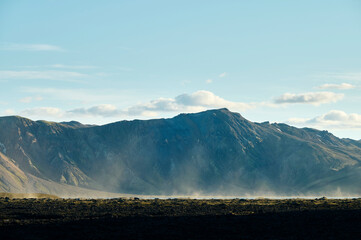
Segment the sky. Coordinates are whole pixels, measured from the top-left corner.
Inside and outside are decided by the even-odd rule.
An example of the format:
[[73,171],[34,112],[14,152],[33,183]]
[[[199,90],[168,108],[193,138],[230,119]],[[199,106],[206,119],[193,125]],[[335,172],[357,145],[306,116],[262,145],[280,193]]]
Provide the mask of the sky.
[[339,137],[361,140],[361,1],[342,0],[296,1],[227,1],[202,0],[196,1],[139,1],[45,0],[29,1],[0,0],[0,116],[18,115],[35,120],[62,121],[76,120],[88,124],[104,124],[116,121],[137,119],[168,118],[179,114],[226,107],[251,121],[260,122],[267,121],[287,124],[298,127],[310,127],[329,131]]

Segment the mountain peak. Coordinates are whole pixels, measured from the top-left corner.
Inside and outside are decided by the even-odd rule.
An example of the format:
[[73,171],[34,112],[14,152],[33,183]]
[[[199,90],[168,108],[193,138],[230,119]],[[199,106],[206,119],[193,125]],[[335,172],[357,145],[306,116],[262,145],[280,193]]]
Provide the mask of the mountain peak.
[[213,110],[224,112],[232,112],[227,108],[221,108],[217,109],[215,109]]
[[9,116],[4,116],[0,117],[0,119],[9,120],[21,120],[26,119],[24,120],[28,120],[32,121],[30,119],[17,115],[13,115]]
[[11,124],[13,124],[21,126],[24,125],[22,126],[32,125],[33,123],[34,122],[30,119],[15,115],[13,116],[8,116],[0,117],[0,122]]
[[282,124],[259,124],[246,120],[238,113],[232,112],[225,108],[219,108],[196,113],[182,114],[170,119],[124,121],[92,128],[75,121],[58,123],[42,121],[34,121],[16,116],[0,118],[0,151],[15,162],[24,173],[29,174],[58,183],[94,188],[101,188],[109,191],[145,194],[190,194],[194,192],[201,192],[207,194],[236,194],[255,193],[266,190],[281,194],[290,194],[327,193],[339,188],[347,193],[357,194],[361,193],[361,189],[358,184],[361,180],[361,143],[357,141],[339,139],[326,132],[310,129],[301,129]]
[[240,113],[230,111],[229,109],[225,108],[220,108],[218,109],[211,109],[200,112],[195,113],[181,114],[179,115],[200,116],[209,116],[207,115],[217,116],[217,114],[225,115],[229,117],[238,117],[242,119],[244,119],[241,115]]

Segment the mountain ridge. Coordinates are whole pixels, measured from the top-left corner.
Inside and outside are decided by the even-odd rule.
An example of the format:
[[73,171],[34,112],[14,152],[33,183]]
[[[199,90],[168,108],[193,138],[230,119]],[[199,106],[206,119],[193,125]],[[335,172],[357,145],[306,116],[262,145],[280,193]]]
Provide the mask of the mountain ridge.
[[114,192],[141,194],[191,194],[198,193],[207,194],[240,195],[267,192],[290,195],[341,192],[348,194],[361,194],[361,189],[356,183],[361,181],[361,141],[337,138],[329,132],[308,128],[300,129],[280,123],[254,123],[244,118],[239,113],[235,113],[223,108],[191,114],[180,114],[173,118],[145,120],[121,121],[99,126],[84,125],[77,122],[59,123],[43,121],[34,121],[19,117],[0,117],[0,150],[3,155],[14,161],[19,169],[36,177],[57,183]]

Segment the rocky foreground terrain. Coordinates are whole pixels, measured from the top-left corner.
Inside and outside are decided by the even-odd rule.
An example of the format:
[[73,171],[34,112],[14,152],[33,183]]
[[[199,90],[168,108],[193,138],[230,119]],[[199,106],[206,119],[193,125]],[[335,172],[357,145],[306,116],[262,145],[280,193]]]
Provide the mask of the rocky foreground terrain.
[[239,114],[231,112],[226,109],[219,109],[192,114],[182,114],[170,119],[122,121],[100,126],[83,125],[76,122],[66,122],[60,123],[41,121],[35,121],[15,116],[0,118],[0,191],[9,192],[36,192],[54,194],[61,196],[91,195],[95,196],[99,191],[118,193],[162,195],[195,195],[260,196],[296,196],[312,195],[323,196],[361,196],[361,142],[349,139],[340,139],[328,132],[307,128],[300,129],[283,124],[265,122],[259,123],[248,121]]

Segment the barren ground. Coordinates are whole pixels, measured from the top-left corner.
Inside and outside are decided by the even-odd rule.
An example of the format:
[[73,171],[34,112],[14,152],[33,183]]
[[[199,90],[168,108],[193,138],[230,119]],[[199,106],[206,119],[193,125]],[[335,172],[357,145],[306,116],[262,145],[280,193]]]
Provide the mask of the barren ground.
[[0,201],[0,239],[124,239],[361,239],[361,199],[286,199],[282,200],[262,199],[249,200],[241,199],[229,199],[225,200],[215,199],[204,200],[186,199],[57,199],[44,198],[38,199],[14,199],[2,197]]

